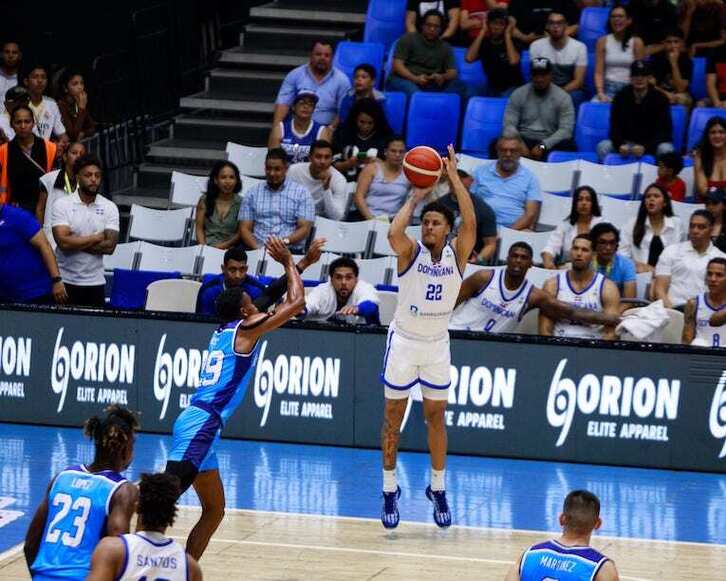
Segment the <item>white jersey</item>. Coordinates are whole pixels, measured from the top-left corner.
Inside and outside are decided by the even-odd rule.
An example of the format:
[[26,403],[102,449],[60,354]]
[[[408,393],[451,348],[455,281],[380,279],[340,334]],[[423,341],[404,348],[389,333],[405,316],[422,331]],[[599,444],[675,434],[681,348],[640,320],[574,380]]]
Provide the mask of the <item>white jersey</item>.
[[449,328],[458,330],[481,331],[491,333],[512,333],[527,309],[529,297],[534,285],[525,278],[518,288],[512,291],[508,291],[504,283],[505,275],[505,269],[494,270],[488,283],[473,296],[457,308],[452,316]]
[[716,347],[721,347],[726,348],[726,325],[715,327],[711,326],[709,321],[712,315],[721,309],[726,308],[724,305],[718,306],[713,306],[708,302],[707,293],[701,293],[696,298],[696,331],[694,344]]
[[[569,278],[570,271],[560,271],[557,276],[557,288],[556,299],[578,308],[599,312],[603,312],[602,293],[606,278],[600,273],[595,273],[590,284],[580,292],[576,292],[571,286]],[[567,320],[560,320],[554,326],[554,336],[561,337],[592,339],[602,339],[602,325],[589,325]]]
[[142,579],[162,579],[170,581],[185,581],[189,578],[187,556],[184,549],[179,543],[156,532],[146,532],[142,531],[134,534],[125,534],[121,536],[126,550],[125,568],[118,581],[129,581]]
[[462,274],[459,269],[454,249],[448,244],[443,248],[440,261],[433,262],[430,251],[418,240],[416,252],[411,264],[399,275],[398,303],[393,322],[396,331],[413,339],[428,341],[448,337],[448,325],[462,282]]

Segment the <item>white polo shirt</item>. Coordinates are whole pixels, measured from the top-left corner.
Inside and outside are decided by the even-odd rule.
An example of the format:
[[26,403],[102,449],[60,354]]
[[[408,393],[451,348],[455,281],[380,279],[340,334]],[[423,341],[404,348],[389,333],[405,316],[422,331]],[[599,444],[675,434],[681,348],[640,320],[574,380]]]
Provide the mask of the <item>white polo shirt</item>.
[[[105,197],[98,195],[93,203],[87,205],[81,201],[78,191],[67,196],[57,199],[53,205],[51,212],[51,226],[69,226],[72,234],[80,236],[86,236],[107,230],[119,231],[119,214],[117,206]],[[103,264],[103,256],[89,253],[85,251],[62,251],[59,246],[56,250],[56,255],[59,269],[64,282],[74,285],[83,286],[93,286],[105,284]]]
[[[328,281],[315,287],[306,298],[306,310],[305,321],[326,321],[337,312],[337,296],[332,283]],[[345,306],[356,306],[363,302],[369,301],[379,305],[380,301],[378,293],[373,285],[359,278],[355,287],[348,299]],[[366,318],[359,316],[345,317],[352,324],[364,324]]]
[[725,254],[711,244],[704,253],[700,254],[694,249],[690,240],[668,246],[663,250],[656,267],[656,276],[670,276],[671,280],[668,294],[674,306],[685,304],[688,300],[705,291],[705,275],[708,262],[713,258],[719,257],[726,258]]

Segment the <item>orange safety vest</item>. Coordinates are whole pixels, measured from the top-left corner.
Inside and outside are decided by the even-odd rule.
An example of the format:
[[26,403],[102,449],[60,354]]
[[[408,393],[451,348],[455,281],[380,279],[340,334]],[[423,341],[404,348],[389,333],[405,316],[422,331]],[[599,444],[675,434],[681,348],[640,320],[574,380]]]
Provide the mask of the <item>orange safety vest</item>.
[[[11,193],[8,182],[8,173],[7,169],[8,161],[8,143],[0,145],[0,204],[4,204],[9,202]],[[57,147],[55,143],[48,140],[44,140],[46,151],[46,173],[52,170],[55,160]]]

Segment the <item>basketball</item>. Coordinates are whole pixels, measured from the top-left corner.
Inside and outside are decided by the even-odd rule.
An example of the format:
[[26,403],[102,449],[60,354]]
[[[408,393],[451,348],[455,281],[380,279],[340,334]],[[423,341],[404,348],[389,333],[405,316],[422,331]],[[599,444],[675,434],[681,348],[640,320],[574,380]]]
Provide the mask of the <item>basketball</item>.
[[433,148],[426,146],[417,146],[410,150],[405,156],[403,162],[403,168],[406,178],[415,186],[421,188],[426,188],[432,186],[437,182],[441,175],[443,167],[443,163],[440,156]]

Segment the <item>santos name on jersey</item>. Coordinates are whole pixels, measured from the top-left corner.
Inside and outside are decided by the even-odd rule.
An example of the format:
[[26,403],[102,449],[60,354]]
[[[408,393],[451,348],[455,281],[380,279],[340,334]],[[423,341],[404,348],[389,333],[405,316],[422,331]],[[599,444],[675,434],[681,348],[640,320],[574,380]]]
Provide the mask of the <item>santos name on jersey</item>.
[[125,568],[118,581],[133,581],[143,579],[173,581],[185,581],[189,578],[187,557],[184,549],[180,544],[158,532],[146,531],[140,531],[133,534],[127,534],[120,536],[125,546]]
[[426,340],[437,339],[448,336],[448,325],[461,285],[462,277],[454,250],[449,243],[443,248],[440,261],[434,263],[430,251],[418,240],[416,253],[409,267],[399,274],[398,303],[394,318],[395,331],[414,339]]
[[[571,285],[569,277],[569,271],[561,271],[557,276],[557,289],[556,298],[561,301],[577,308],[598,312],[602,312],[602,294],[605,278],[601,273],[595,273],[589,285],[580,292],[575,291]],[[582,324],[577,322],[566,320],[556,322],[553,336],[590,339],[602,339],[602,326]]]
[[545,580],[558,581],[590,581],[594,580],[599,570],[608,558],[590,547],[567,547],[554,540],[550,540],[533,546],[523,554],[520,565],[520,581],[541,581]]
[[464,330],[494,333],[502,333],[513,332],[527,309],[529,297],[534,285],[525,279],[519,287],[513,291],[508,291],[504,285],[505,273],[504,269],[493,270],[492,275],[485,287],[455,310],[452,316],[449,328],[453,330]]
[[707,293],[702,293],[696,297],[696,328],[695,343],[705,346],[726,348],[726,325],[716,327],[710,326],[710,319],[713,314],[726,307],[716,308],[709,303],[707,297]]

